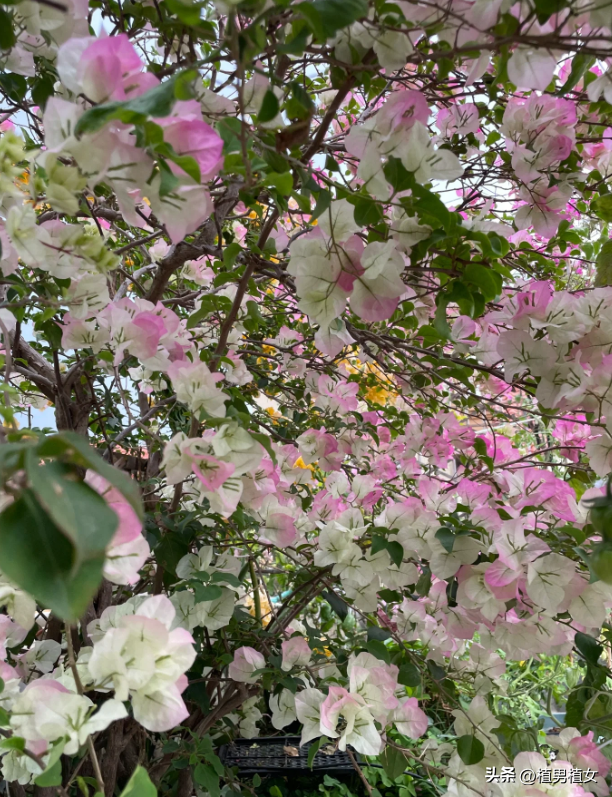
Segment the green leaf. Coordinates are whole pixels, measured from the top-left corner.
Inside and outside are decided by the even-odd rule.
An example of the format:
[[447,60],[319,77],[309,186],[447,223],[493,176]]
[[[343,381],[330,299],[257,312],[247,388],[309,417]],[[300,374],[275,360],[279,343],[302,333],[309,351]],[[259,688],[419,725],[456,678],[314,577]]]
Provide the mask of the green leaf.
[[435,229],[442,227],[448,232],[452,225],[455,214],[451,213],[438,195],[415,183],[413,190],[413,207],[421,221]]
[[390,652],[382,641],[374,639],[368,641],[366,646],[369,653],[388,664],[392,663],[391,662]]
[[315,106],[312,98],[299,81],[293,81],[291,84],[291,111],[289,114],[291,118],[297,118],[301,119],[308,118],[314,111]]
[[437,300],[438,302],[434,318],[434,328],[442,338],[450,340],[452,336],[452,332],[446,317],[447,302],[441,293],[439,295]]
[[119,519],[101,495],[80,479],[74,468],[56,461],[40,465],[38,455],[30,448],[26,456],[26,472],[31,488],[39,503],[55,524],[71,542],[75,550],[75,564],[77,565],[92,557],[103,555],[117,528]]
[[200,786],[204,787],[205,790],[208,791],[211,797],[220,797],[219,777],[211,766],[204,764],[198,764],[194,771],[194,781]]
[[450,284],[450,289],[445,297],[446,304],[453,303],[458,305],[462,314],[472,317],[474,312],[474,298],[471,292],[463,282],[456,280]]
[[265,183],[275,188],[278,192],[280,194],[287,197],[291,192],[293,188],[293,176],[289,171],[281,174],[273,172],[265,176]]
[[404,550],[401,544],[395,540],[391,541],[380,535],[377,534],[372,536],[371,554],[374,555],[382,550],[387,550],[393,563],[399,567],[404,558]]
[[4,443],[0,446],[0,479],[3,483],[17,470],[23,469],[25,460],[25,456],[30,447],[36,446],[36,441],[28,441],[24,442]]
[[118,490],[130,504],[140,519],[144,517],[143,507],[138,484],[121,471],[105,462],[95,450],[79,435],[73,432],[63,432],[46,439],[37,449],[41,457],[66,455],[73,464],[93,470]]
[[392,637],[389,630],[380,627],[376,625],[369,625],[367,629],[367,640],[375,640],[383,642]]
[[240,579],[233,574],[217,571],[212,574],[211,579],[211,583],[225,583],[236,587],[240,587],[241,583]]
[[[510,248],[508,241],[503,237],[496,234],[491,231],[488,235],[492,256],[496,258],[500,258],[505,256],[509,252]],[[501,264],[496,264],[495,268],[502,268]],[[511,272],[508,272],[508,276],[511,276]],[[502,267],[506,270],[506,267]]]
[[42,774],[35,778],[34,782],[37,786],[44,787],[50,787],[62,785],[62,772],[61,761],[57,760],[52,766],[48,766]]
[[263,123],[269,122],[275,118],[279,111],[279,102],[275,93],[270,89],[268,89],[265,95],[257,117],[258,122]]
[[166,5],[171,11],[175,15],[185,24],[191,26],[197,26],[201,18],[202,4],[190,4],[181,0],[165,0]]
[[333,37],[338,31],[350,25],[359,19],[367,15],[368,9],[367,0],[316,0],[312,2],[300,3],[297,7],[303,14],[311,25],[315,34],[322,40]]
[[327,38],[327,33],[318,10],[313,2],[303,2],[297,6],[310,27],[316,38],[321,41],[325,41]]
[[187,69],[176,74],[173,79],[174,81],[174,95],[177,100],[184,101],[190,100],[195,98],[196,94],[194,90],[194,84],[198,77],[198,72],[194,69]]
[[326,736],[322,736],[313,741],[309,749],[307,759],[308,767],[312,770],[315,757],[321,746],[328,742],[328,738]]
[[21,75],[5,72],[0,72],[0,89],[12,100],[19,103],[24,99],[28,89],[28,85],[26,79]]
[[366,197],[360,197],[355,205],[354,214],[355,223],[362,227],[376,224],[384,218],[382,209],[376,201]]
[[378,594],[381,599],[388,603],[401,603],[403,599],[402,595],[399,591],[384,588],[378,590]]
[[383,168],[384,173],[387,180],[391,185],[395,192],[403,192],[410,189],[413,190],[416,186],[416,182],[412,173],[407,171],[400,159],[391,156]]
[[400,666],[398,676],[398,683],[411,687],[418,687],[421,683],[421,675],[417,667],[411,663],[406,663]]
[[519,730],[514,733],[511,738],[511,752],[513,759],[521,752],[525,752],[536,751],[538,748],[537,741],[532,731],[528,730]]
[[138,766],[119,797],[157,797],[157,791],[150,778],[146,770],[142,767]]
[[464,281],[476,285],[483,295],[486,301],[491,301],[501,294],[503,283],[501,275],[491,269],[479,264],[473,263],[469,263],[466,267],[463,276]]
[[277,461],[276,453],[273,448],[271,438],[267,435],[257,432],[250,430],[249,432],[250,436],[261,444],[265,449],[272,460],[275,465]]
[[566,714],[565,721],[568,727],[577,727],[582,722],[586,703],[590,695],[590,689],[580,686],[569,694],[566,704]]
[[202,297],[200,309],[191,315],[187,322],[187,329],[191,329],[199,325],[200,323],[214,312],[230,312],[232,304],[228,297],[211,295]]
[[596,275],[594,285],[600,287],[612,285],[612,240],[607,240],[602,246],[596,260]]
[[91,133],[100,129],[111,120],[118,120],[126,124],[135,124],[147,122],[148,117],[165,117],[170,115],[176,99],[187,99],[189,94],[187,84],[197,76],[194,70],[188,71],[178,74],[134,99],[122,102],[116,101],[100,104],[86,111],[79,119],[75,128],[75,135],[78,137],[86,133]]
[[395,541],[386,541],[386,547],[392,561],[395,565],[399,567],[403,560],[404,554],[404,550],[402,546],[399,542],[394,540]]
[[321,189],[318,194],[316,203],[310,218],[311,223],[320,217],[325,212],[329,209],[332,200],[331,193],[325,189]]
[[473,735],[463,735],[457,741],[457,751],[462,761],[467,765],[473,765],[479,763],[484,757],[484,746],[482,742]]
[[103,551],[84,560],[79,564],[75,546],[55,524],[38,502],[34,493],[26,488],[17,500],[0,514],[0,558],[3,572],[6,576],[49,608],[65,621],[75,621],[82,616],[100,584],[105,556]]
[[327,592],[323,592],[322,595],[328,602],[338,617],[343,620],[348,616],[348,605],[334,593],[330,591]]
[[591,636],[578,631],[575,636],[575,646],[587,662],[593,665],[597,665],[599,659],[603,652],[603,647],[598,643],[596,639]]
[[[236,262],[238,257],[241,253],[243,251],[241,246],[236,242],[234,242],[225,247],[222,258],[223,259],[223,263],[227,268],[231,268]],[[229,302],[229,309],[231,309],[231,302]],[[216,283],[214,287],[217,287]]]
[[24,750],[26,745],[24,737],[13,736],[8,738],[2,739],[0,742],[0,749],[12,749],[20,751]]
[[607,223],[612,222],[612,194],[605,194],[592,201],[589,208],[602,220]]
[[46,768],[34,781],[36,785],[43,787],[57,786],[62,784],[62,771],[60,759],[65,746],[64,740],[58,742],[51,748]]
[[455,538],[455,534],[447,527],[442,527],[436,532],[435,536],[439,541],[447,552],[450,554],[453,550]]
[[541,24],[546,23],[550,17],[567,7],[569,4],[568,0],[533,0],[534,5],[538,21]]
[[171,195],[179,185],[180,181],[177,175],[176,176],[163,158],[158,158],[159,173],[160,177],[159,193],[160,197],[165,197]]
[[265,324],[265,320],[261,313],[258,303],[252,300],[248,300],[246,304],[247,313],[248,317],[254,321],[258,327],[262,324]]
[[596,61],[595,57],[581,53],[577,53],[572,60],[572,64],[570,73],[565,83],[558,91],[559,96],[563,96],[574,88]]
[[392,780],[396,780],[399,776],[403,774],[407,766],[407,759],[404,753],[400,750],[393,747],[387,746],[379,757],[379,759],[388,777]]
[[197,183],[201,183],[201,172],[199,164],[196,159],[192,156],[173,153],[167,156],[169,160],[170,160],[178,166]]
[[308,25],[303,24],[301,30],[296,35],[289,39],[284,43],[277,45],[277,52],[280,53],[295,55],[301,55],[304,51],[308,43],[310,36],[310,31]]
[[13,26],[13,16],[0,6],[0,50],[9,50],[16,44],[16,38]]
[[47,101],[54,93],[55,80],[48,74],[43,77],[36,78],[36,79],[32,86],[31,91],[32,98],[35,103],[43,109],[45,108]]
[[297,689],[301,682],[292,677],[288,676],[287,677],[281,678],[279,682],[280,684],[294,694],[296,695]]
[[154,550],[157,561],[163,566],[165,570],[175,573],[176,567],[181,558],[189,552],[189,546],[183,537],[174,532],[166,531],[161,540],[156,546]]
[[446,671],[431,659],[427,661],[427,667],[432,677],[435,681],[442,681],[446,676]]
[[431,571],[429,567],[425,566],[419,578],[415,587],[415,592],[422,597],[424,597],[428,595],[431,588],[432,580],[432,576]]
[[46,338],[53,349],[61,349],[62,331],[58,324],[52,320],[48,320],[41,326]]
[[487,455],[487,450],[486,441],[481,437],[476,437],[473,446],[476,452],[482,457]]
[[223,592],[220,586],[210,584],[212,585],[197,585],[194,590],[196,602],[213,601],[222,598]]

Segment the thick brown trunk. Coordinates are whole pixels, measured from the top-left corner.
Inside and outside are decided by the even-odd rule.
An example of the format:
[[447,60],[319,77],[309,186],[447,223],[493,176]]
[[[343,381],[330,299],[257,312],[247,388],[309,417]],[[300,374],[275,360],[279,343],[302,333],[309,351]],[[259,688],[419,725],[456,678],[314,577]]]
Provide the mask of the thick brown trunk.
[[115,723],[107,730],[106,749],[102,760],[101,767],[105,788],[105,797],[112,797],[114,793],[115,789],[119,759],[122,750],[124,735],[124,722],[120,721]]
[[[16,339],[13,335],[13,357],[18,360],[27,362],[27,367],[16,366],[17,370],[33,382],[41,391],[55,406],[56,424],[58,431],[74,431],[86,438],[88,430],[89,418],[93,402],[89,386],[80,382],[80,373],[74,374],[70,385],[65,385],[61,376],[53,365],[20,336]],[[74,392],[74,401],[71,397]]]
[[176,797],[192,797],[193,793],[193,781],[191,773],[191,769],[188,767],[181,770],[179,774]]

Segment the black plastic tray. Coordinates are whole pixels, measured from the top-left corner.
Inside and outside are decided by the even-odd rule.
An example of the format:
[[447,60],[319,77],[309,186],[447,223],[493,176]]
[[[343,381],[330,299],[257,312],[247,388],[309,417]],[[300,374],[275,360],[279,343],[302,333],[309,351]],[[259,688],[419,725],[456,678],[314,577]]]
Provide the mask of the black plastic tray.
[[[280,736],[250,739],[236,739],[232,743],[222,746],[219,751],[219,756],[225,767],[237,767],[240,774],[252,774],[257,773],[270,774],[289,771],[311,771],[308,762],[308,752],[316,740],[309,742],[300,747],[300,736]],[[331,755],[321,750],[316,753],[313,761],[312,772],[332,774],[347,774],[355,771],[347,752],[335,751]],[[296,748],[299,755],[291,755],[284,748]],[[355,751],[351,750],[357,762],[361,764],[361,759]]]

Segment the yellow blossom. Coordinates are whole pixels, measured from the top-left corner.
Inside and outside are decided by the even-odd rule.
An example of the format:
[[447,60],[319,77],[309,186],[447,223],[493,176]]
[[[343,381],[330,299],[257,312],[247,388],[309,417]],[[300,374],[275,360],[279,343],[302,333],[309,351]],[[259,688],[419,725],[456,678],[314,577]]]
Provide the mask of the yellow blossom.
[[[261,610],[262,624],[265,627],[272,621],[272,611],[270,603],[266,594],[260,590],[259,593],[259,598]],[[247,595],[245,602],[251,616],[256,617],[254,600],[252,595]]]
[[265,407],[265,412],[270,416],[275,424],[277,423],[276,419],[281,417],[281,413],[277,410],[276,410],[272,407],[267,407],[266,409]]
[[314,468],[312,464],[306,465],[304,462],[302,456],[299,456],[297,460],[295,462],[293,466],[294,467],[302,469],[307,469],[313,472],[314,472]]

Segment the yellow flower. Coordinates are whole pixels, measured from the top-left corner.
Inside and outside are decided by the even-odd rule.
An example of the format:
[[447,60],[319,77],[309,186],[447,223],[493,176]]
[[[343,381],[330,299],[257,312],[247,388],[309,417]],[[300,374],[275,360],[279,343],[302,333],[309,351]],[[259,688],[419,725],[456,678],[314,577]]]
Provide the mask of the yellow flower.
[[273,419],[273,423],[277,423],[276,419],[281,417],[281,413],[277,410],[276,410],[272,407],[267,407],[266,409],[265,407],[265,412]]
[[293,466],[294,467],[302,469],[307,469],[313,472],[314,472],[314,468],[312,464],[306,465],[304,462],[302,456],[300,456],[295,462]]
[[383,405],[387,403],[390,395],[389,391],[385,389],[381,386],[374,386],[365,391],[365,396],[369,401]]
[[[266,594],[260,590],[259,593],[259,597],[261,610],[262,624],[265,627],[272,621],[272,611],[270,603]],[[255,617],[256,616],[254,600],[252,595],[247,595],[245,602],[251,616]]]

